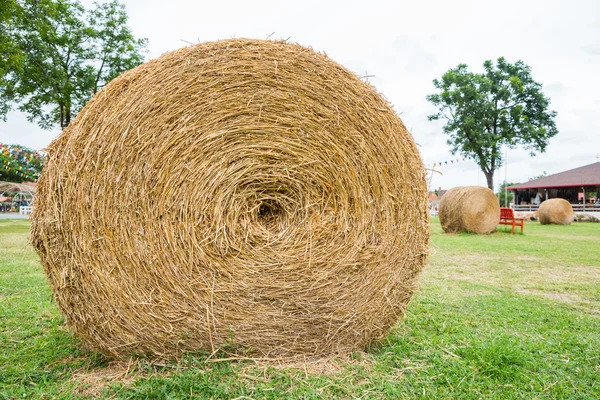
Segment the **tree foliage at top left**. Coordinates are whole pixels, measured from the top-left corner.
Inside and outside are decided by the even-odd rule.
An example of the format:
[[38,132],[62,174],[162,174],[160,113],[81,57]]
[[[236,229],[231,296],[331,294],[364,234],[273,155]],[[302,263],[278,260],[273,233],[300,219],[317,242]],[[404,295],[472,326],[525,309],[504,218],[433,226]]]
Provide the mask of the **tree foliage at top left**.
[[9,110],[15,108],[28,114],[28,119],[46,130],[55,127],[65,128],[89,99],[112,79],[121,73],[143,63],[148,40],[136,38],[129,27],[125,7],[116,0],[94,5],[93,9],[87,10],[76,0],[0,0],[0,116],[4,121]]

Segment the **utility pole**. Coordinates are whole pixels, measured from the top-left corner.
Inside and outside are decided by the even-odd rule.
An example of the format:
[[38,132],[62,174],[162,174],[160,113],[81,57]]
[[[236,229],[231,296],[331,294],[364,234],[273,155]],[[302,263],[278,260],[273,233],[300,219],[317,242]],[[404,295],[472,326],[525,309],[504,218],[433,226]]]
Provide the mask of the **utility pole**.
[[509,206],[507,200],[507,163],[508,165],[507,158],[507,145],[505,145],[505,157],[504,161],[505,165],[505,172],[504,189],[505,205],[503,206],[507,207]]

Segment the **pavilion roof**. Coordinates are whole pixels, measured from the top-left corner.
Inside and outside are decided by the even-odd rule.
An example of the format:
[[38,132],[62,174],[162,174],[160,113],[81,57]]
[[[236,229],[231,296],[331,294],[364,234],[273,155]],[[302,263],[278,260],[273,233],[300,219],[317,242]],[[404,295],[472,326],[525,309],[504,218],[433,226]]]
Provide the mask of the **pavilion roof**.
[[592,164],[580,167],[555,174],[546,176],[523,183],[507,187],[508,190],[519,190],[541,188],[579,187],[588,186],[600,186],[600,161]]

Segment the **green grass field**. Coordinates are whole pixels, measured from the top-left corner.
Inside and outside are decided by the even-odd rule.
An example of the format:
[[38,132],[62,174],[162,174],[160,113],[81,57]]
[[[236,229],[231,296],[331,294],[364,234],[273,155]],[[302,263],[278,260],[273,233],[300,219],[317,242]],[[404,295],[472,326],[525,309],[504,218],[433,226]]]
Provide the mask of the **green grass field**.
[[421,281],[421,289],[410,304],[406,318],[391,330],[384,342],[348,358],[302,364],[268,365],[251,361],[206,362],[206,354],[190,355],[176,364],[152,364],[142,360],[115,362],[80,347],[80,343],[66,329],[55,305],[37,256],[27,243],[29,221],[0,221],[0,398],[220,398],[254,399],[381,398],[542,399],[600,399],[600,223],[576,223],[570,226],[544,226],[527,222],[524,235],[507,233],[502,226],[495,234],[486,236],[442,234],[438,221],[432,220],[432,254]]

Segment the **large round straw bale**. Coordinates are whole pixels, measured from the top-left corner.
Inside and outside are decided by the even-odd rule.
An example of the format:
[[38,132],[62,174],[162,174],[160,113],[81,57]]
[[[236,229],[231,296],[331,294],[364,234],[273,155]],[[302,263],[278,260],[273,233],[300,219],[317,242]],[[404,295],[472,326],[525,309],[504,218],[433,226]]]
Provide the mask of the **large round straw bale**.
[[487,234],[494,231],[499,222],[500,212],[500,208],[498,199],[491,189],[478,186],[462,186],[450,189],[445,193],[441,199],[439,209],[439,218],[443,230],[448,233],[469,232],[481,234]]
[[574,219],[574,212],[572,206],[567,200],[560,198],[555,198],[553,199],[546,200],[540,204],[538,211],[539,220],[542,225],[549,224],[553,224],[568,225],[572,223]]
[[403,313],[416,286],[428,249],[428,218],[424,168],[413,139],[387,101],[371,86],[325,56],[302,46],[282,42],[234,39],[202,44],[168,53],[114,79],[86,105],[72,124],[48,147],[48,163],[39,182],[32,227],[32,240],[50,281],[56,301],[70,327],[90,346],[116,357],[134,352],[170,357],[185,351],[226,349],[229,353],[275,357],[352,351],[381,338]]

